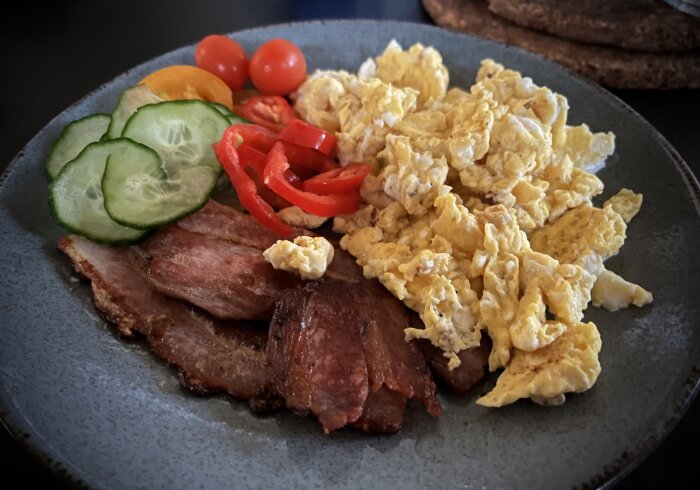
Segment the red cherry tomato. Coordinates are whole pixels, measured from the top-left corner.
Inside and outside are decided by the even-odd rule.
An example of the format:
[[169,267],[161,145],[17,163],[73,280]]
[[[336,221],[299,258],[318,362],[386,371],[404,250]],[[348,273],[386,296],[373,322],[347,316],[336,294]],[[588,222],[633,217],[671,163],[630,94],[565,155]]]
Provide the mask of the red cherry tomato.
[[302,51],[293,43],[284,39],[273,39],[261,45],[253,55],[250,62],[250,76],[253,84],[261,93],[271,95],[286,95],[297,89],[304,80],[306,76],[307,65]]
[[217,76],[221,79],[230,87],[232,91],[240,90],[245,84],[248,78],[249,62],[245,51],[240,44],[226,36],[220,35],[209,35],[202,39],[197,45],[195,51],[195,61],[197,66]]

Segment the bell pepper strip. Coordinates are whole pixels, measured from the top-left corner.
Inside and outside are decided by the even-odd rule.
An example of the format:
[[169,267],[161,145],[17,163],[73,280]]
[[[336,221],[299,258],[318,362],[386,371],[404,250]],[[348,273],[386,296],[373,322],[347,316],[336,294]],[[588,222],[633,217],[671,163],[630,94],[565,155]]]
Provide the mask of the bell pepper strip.
[[365,178],[369,173],[371,169],[369,165],[362,163],[353,163],[343,167],[319,174],[308,179],[303,182],[303,190],[309,192],[321,195],[340,194],[350,192],[359,188]]
[[[290,236],[294,231],[291,227],[280,220],[272,208],[259,194],[255,183],[241,165],[236,147],[239,136],[235,131],[230,131],[231,127],[224,132],[221,141],[212,145],[219,161],[235,188],[240,202],[261,224],[282,236]],[[295,188],[288,184],[293,189]]]
[[[280,209],[290,206],[290,203],[265,186],[263,182],[263,174],[266,161],[266,154],[259,151],[249,146],[242,145],[237,148],[238,157],[242,167],[254,182],[256,186],[258,194],[269,204],[275,209]],[[297,185],[301,188],[301,182],[299,178],[295,176]]]
[[277,133],[283,130],[292,120],[297,119],[297,115],[287,101],[282,96],[261,95],[249,97],[240,105],[234,106],[233,111],[235,114],[243,118]]
[[277,135],[267,128],[253,124],[244,124],[241,123],[230,126],[227,130],[235,134],[236,147],[243,146],[251,147],[256,150],[265,154],[270,150],[276,141]]
[[[240,159],[245,169],[247,165],[254,167],[257,173],[262,177],[266,163],[267,155],[249,146],[242,145],[237,149]],[[295,173],[293,165],[289,171],[285,172],[285,176],[292,186],[302,189],[302,179]],[[266,190],[270,190],[264,186],[263,186]]]
[[293,143],[286,142],[282,142],[284,148],[284,152],[289,162],[296,167],[303,167],[314,171],[317,173],[321,173],[337,169],[339,166],[337,162],[331,158],[313,149],[304,147]]
[[333,134],[311,125],[299,119],[294,119],[283,129],[279,135],[280,140],[316,150],[327,156],[331,156],[335,150],[337,145],[337,139]]
[[341,214],[350,214],[357,210],[360,198],[358,190],[344,194],[320,195],[298,189],[291,185],[285,176],[285,172],[290,169],[290,164],[285,151],[285,146],[283,142],[276,142],[268,154],[266,166],[264,172],[264,181],[265,185],[281,196],[308,213],[324,217],[329,217]]

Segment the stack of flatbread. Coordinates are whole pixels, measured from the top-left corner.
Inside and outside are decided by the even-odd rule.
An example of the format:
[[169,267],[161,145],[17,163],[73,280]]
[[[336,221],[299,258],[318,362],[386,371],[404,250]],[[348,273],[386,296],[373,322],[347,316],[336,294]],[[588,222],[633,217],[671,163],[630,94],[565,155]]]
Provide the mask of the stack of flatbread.
[[700,89],[700,19],[676,10],[660,0],[581,0],[564,2],[556,0],[422,0],[426,10],[438,25],[526,49],[566,66],[602,84],[613,87],[642,89],[691,87]]

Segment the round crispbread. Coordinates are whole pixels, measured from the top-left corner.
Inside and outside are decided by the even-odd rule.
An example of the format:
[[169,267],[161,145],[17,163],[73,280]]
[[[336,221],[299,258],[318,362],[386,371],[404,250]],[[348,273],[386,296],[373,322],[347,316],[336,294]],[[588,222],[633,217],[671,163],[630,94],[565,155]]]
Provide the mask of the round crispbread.
[[700,50],[671,53],[651,53],[591,45],[561,39],[551,35],[518,26],[489,11],[486,2],[477,0],[422,0],[424,7],[435,22],[441,26],[526,49],[565,66],[593,80],[609,87],[643,89],[668,88],[700,88]]
[[655,52],[684,51],[700,48],[700,20],[677,10],[658,0],[578,0],[574,2],[564,2],[556,0],[487,0],[489,11],[520,26],[549,33],[557,37],[583,43],[605,45],[629,49]]

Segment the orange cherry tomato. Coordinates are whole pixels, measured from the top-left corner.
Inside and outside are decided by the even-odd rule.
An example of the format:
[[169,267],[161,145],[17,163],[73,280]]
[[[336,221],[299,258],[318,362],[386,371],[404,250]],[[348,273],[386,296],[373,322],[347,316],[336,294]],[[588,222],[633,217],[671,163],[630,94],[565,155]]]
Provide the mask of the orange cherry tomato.
[[144,84],[154,93],[166,100],[197,99],[220,103],[232,111],[232,92],[225,82],[208,71],[193,66],[183,65],[176,65],[157,70],[144,78],[139,83]]
[[246,84],[248,77],[248,65],[249,61],[244,49],[239,43],[226,36],[220,35],[209,35],[202,39],[197,45],[195,51],[195,62],[197,66],[215,75],[224,81],[233,92],[239,90]]
[[300,48],[290,41],[283,39],[273,39],[261,45],[251,58],[249,67],[251,82],[261,93],[269,95],[286,95],[297,89],[305,79],[307,67],[305,58]]

